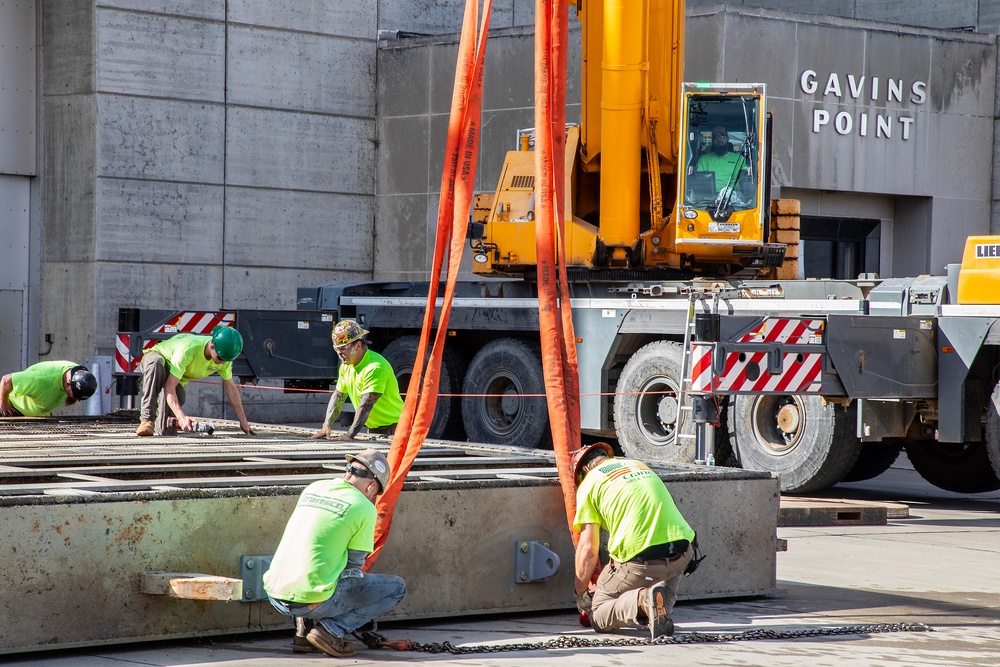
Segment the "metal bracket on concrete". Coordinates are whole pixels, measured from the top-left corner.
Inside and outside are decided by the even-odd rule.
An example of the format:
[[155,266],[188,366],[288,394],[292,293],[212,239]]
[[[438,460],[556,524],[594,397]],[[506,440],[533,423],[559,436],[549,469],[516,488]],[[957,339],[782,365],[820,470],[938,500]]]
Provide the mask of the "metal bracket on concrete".
[[560,559],[558,554],[549,549],[549,542],[520,540],[515,543],[515,583],[527,583],[545,580],[557,572],[560,564]]
[[252,602],[268,599],[263,587],[262,576],[269,569],[273,555],[263,555],[261,556],[241,556],[241,576],[243,585],[242,602]]
[[242,599],[243,591],[243,582],[239,579],[196,573],[160,572],[143,572],[140,591],[145,594],[162,595],[184,599],[229,601]]

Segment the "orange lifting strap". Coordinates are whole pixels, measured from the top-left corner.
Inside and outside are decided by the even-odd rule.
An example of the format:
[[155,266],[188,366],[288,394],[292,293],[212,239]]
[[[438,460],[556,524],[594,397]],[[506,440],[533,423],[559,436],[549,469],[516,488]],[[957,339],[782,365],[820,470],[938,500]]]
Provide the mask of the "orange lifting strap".
[[[395,504],[405,479],[428,432],[437,400],[441,360],[462,252],[466,244],[467,218],[471,205],[476,170],[481,117],[483,68],[492,0],[484,0],[482,21],[477,42],[478,0],[467,0],[459,49],[442,180],[436,242],[422,332],[402,414],[388,456],[393,476],[377,504],[378,515],[374,551],[366,561],[365,570],[375,562],[388,536]],[[562,180],[565,115],[566,0],[555,0],[556,8],[537,0],[536,21],[536,147],[536,165],[543,165],[545,176],[536,179],[536,228],[539,264],[539,312],[547,398],[557,463],[570,525],[575,511],[575,486],[569,466],[569,449],[579,445],[579,418],[577,364],[562,249],[563,223],[558,204],[564,201]],[[430,356],[427,352],[446,246],[449,250],[445,291]]]

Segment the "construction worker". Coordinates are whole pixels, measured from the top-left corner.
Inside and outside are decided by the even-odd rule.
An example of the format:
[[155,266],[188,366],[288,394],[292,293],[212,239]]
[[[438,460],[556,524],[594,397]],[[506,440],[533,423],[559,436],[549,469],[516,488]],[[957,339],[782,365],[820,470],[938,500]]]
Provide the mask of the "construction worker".
[[216,373],[222,378],[224,391],[235,412],[244,433],[251,435],[255,434],[246,418],[239,391],[232,379],[232,362],[243,349],[242,334],[230,327],[217,325],[210,335],[178,334],[161,341],[145,352],[140,363],[143,387],[139,426],[135,432],[139,436],[163,435],[168,429],[166,421],[169,415],[175,416],[178,428],[185,431],[193,431],[196,423],[182,409],[185,399],[185,385],[191,380],[197,380]]
[[736,187],[742,170],[745,166],[745,159],[741,154],[734,152],[726,127],[718,126],[712,130],[711,150],[700,157],[696,166],[696,171],[703,172],[710,171],[714,173],[717,192],[730,188]]
[[335,325],[332,335],[333,345],[341,363],[335,390],[329,401],[323,425],[312,437],[318,439],[330,436],[332,426],[341,413],[345,400],[349,397],[355,409],[355,415],[352,423],[345,434],[338,435],[335,439],[353,440],[364,426],[371,433],[392,435],[401,414],[403,405],[397,380],[390,364],[383,356],[369,349],[364,337],[368,333],[356,320],[344,319]]
[[[575,592],[579,611],[589,614],[592,627],[599,632],[609,632],[635,623],[648,626],[652,638],[673,635],[673,623],[670,614],[676,601],[679,580],[692,558],[695,533],[681,515],[660,477],[640,461],[614,457],[612,447],[600,441],[576,451],[571,460],[577,483],[577,509],[573,525],[580,533],[575,558]],[[590,590],[591,579],[599,564],[598,553],[601,528],[609,532],[608,549],[611,561],[602,569],[592,594]]]
[[363,573],[361,569],[367,556],[374,548],[374,533],[377,515],[375,501],[389,483],[390,469],[385,455],[375,449],[367,449],[355,455],[346,455],[347,467],[343,477],[311,483],[301,494],[263,579],[264,588],[272,604],[278,611],[295,619],[296,629],[293,652],[309,652],[314,647],[333,657],[348,657],[356,654],[353,644],[345,639],[346,635],[394,608],[407,593],[403,578],[393,575]]
[[45,361],[33,365],[21,371],[7,374],[0,378],[0,416],[48,416],[57,408],[90,398],[97,390],[97,379],[86,367],[71,361]]

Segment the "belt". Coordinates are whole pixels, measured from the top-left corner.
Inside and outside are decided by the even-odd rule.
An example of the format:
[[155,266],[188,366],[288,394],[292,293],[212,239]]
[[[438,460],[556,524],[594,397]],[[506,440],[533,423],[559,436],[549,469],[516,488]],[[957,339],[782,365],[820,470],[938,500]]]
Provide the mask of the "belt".
[[687,540],[682,539],[671,542],[655,545],[648,547],[632,558],[629,562],[642,563],[655,560],[663,560],[674,561],[680,558],[686,553],[691,543]]
[[312,609],[316,607],[322,603],[307,603],[295,602],[284,600],[277,600],[286,606],[291,610],[306,608]]

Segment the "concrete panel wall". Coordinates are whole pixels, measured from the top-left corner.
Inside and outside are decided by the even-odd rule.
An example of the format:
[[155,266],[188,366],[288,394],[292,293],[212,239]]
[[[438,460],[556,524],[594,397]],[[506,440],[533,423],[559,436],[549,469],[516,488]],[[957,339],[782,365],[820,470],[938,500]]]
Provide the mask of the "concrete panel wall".
[[[54,355],[72,358],[111,352],[119,307],[168,308],[294,308],[296,288],[304,284],[372,277],[374,230],[377,0],[261,3],[249,0],[109,0],[43,0],[46,156],[44,211],[43,330],[55,333]],[[195,411],[217,399],[195,398]]]
[[[997,72],[995,39],[987,36],[916,29],[904,30],[864,21],[834,19],[806,20],[800,15],[768,10],[713,7],[692,10],[688,24],[687,78],[698,79],[716,76],[726,80],[750,81],[764,76],[775,117],[773,182],[777,187],[928,198],[935,200],[926,252],[916,249],[904,263],[939,272],[944,263],[960,260],[960,246],[950,240],[985,232],[990,228],[994,108]],[[906,276],[903,265],[880,266],[881,275]],[[946,215],[958,207],[966,212],[962,216]]]
[[102,9],[98,12],[97,52],[98,68],[98,87],[102,92],[145,95],[158,97],[223,102],[225,93],[225,71],[223,66],[226,44],[224,24],[195,19]]

